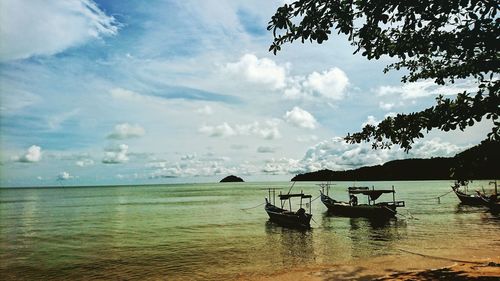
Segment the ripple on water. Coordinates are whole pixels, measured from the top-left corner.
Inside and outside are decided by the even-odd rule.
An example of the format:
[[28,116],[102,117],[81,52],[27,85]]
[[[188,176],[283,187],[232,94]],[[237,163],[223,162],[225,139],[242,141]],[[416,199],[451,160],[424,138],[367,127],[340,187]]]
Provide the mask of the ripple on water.
[[[482,249],[499,250],[500,218],[486,209],[459,205],[457,199],[452,196],[443,197],[438,205],[435,197],[449,191],[449,182],[417,182],[377,183],[376,186],[396,185],[398,198],[406,201],[407,207],[399,212],[404,215],[408,212],[416,218],[406,216],[380,224],[361,218],[329,217],[319,199],[313,202],[313,229],[306,231],[291,230],[268,222],[268,218],[262,207],[243,211],[239,209],[260,204],[266,194],[259,190],[260,186],[288,187],[288,183],[221,185],[215,184],[130,187],[10,190],[3,191],[0,206],[0,274],[8,279],[49,280],[156,279],[181,280],[219,280],[238,275],[266,274],[296,267],[313,266],[346,262],[369,264],[374,258],[388,256],[411,258],[410,254],[402,253],[400,249],[423,253],[454,255],[453,251],[463,258],[472,253],[479,258]],[[302,183],[299,187],[308,193],[318,194],[315,183]],[[347,197],[343,187],[334,194],[339,198]]]

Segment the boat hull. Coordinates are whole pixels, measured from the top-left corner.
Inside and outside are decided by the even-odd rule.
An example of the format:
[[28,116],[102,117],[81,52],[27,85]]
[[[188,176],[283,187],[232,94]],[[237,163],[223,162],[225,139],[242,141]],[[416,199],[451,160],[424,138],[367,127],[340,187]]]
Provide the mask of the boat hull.
[[336,201],[329,197],[321,193],[321,200],[326,207],[328,208],[328,212],[333,215],[348,217],[363,217],[375,219],[385,219],[394,217],[397,213],[396,206],[388,203],[383,203],[372,205],[360,205],[352,206],[345,202]]
[[310,228],[310,222],[313,215],[305,213],[301,214],[297,214],[297,212],[291,212],[277,207],[267,202],[265,209],[271,221],[283,226],[299,228]]
[[462,204],[469,205],[484,205],[484,202],[482,198],[478,196],[470,195],[468,195],[456,190],[454,190],[455,193],[457,197],[458,197]]
[[489,197],[481,196],[481,199],[483,203],[483,205],[487,206],[491,211],[495,213],[499,213],[500,211],[500,201],[497,197],[496,195],[493,195]]

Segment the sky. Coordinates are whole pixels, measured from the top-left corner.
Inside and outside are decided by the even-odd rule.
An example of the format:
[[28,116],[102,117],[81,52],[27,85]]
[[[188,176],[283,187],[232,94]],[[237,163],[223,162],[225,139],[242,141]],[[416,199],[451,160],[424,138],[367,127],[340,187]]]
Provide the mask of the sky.
[[433,105],[438,94],[450,96],[474,86],[469,80],[439,87],[427,80],[404,85],[400,81],[404,71],[383,73],[384,66],[394,61],[388,58],[370,61],[358,54],[353,55],[354,49],[343,36],[337,36],[322,44],[298,43],[286,45],[276,56],[268,51],[273,35],[265,29],[273,13],[286,1],[237,1],[233,0],[201,1],[112,1],[72,0],[60,1],[0,0],[0,187],[215,182],[230,174],[254,181],[288,180],[296,174],[324,169],[345,170],[404,158],[450,156],[479,143],[491,129],[491,124],[484,121],[465,131],[444,132],[430,131],[408,154],[396,147],[390,150],[372,150],[370,144],[347,145],[341,137],[360,130],[364,124],[375,124],[387,116],[418,111]]

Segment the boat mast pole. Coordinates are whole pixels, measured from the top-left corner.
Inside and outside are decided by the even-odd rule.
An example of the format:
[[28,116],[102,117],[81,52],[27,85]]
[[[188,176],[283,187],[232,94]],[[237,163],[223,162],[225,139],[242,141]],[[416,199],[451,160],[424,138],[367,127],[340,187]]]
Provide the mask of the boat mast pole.
[[492,181],[488,184],[494,184],[495,188],[495,195],[498,195],[497,185],[497,181],[495,180],[496,181]]
[[[280,197],[280,204],[282,209],[283,209],[284,203],[283,198],[282,200],[281,195]],[[282,193],[280,190],[280,196]]]
[[[300,208],[302,208],[302,200],[303,200],[302,196],[301,196],[300,201]],[[301,190],[301,194],[303,193],[303,190]]]
[[393,198],[393,204],[395,204],[395,194],[394,185],[392,185],[392,189],[393,193],[392,192]]

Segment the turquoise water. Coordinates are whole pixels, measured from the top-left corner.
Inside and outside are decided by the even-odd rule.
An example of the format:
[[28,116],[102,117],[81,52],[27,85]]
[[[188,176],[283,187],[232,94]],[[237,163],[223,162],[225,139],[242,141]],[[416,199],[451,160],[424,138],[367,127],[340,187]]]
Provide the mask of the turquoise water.
[[[407,207],[399,210],[403,216],[384,225],[376,225],[362,218],[343,218],[326,216],[326,209],[318,199],[312,203],[313,220],[311,231],[301,231],[282,228],[269,222],[263,206],[244,210],[262,203],[267,192],[261,188],[280,187],[287,191],[290,183],[228,183],[107,187],[79,187],[12,189],[0,189],[0,275],[2,279],[47,280],[137,279],[200,280],[219,280],[270,274],[291,268],[344,263],[366,263],[379,257],[403,258],[411,254],[401,250],[459,258],[481,258],[500,251],[500,218],[484,208],[461,206],[454,194],[445,195],[438,204],[436,197],[449,191],[451,182],[443,181],[391,182],[357,183],[383,189],[395,185],[397,200],[405,200]],[[314,183],[298,183],[294,186],[294,192],[301,189],[317,198],[319,187]],[[338,183],[330,194],[341,200],[347,200],[346,183]],[[473,186],[488,188],[488,183],[477,181]]]

